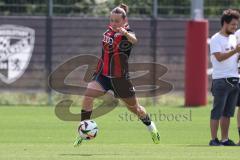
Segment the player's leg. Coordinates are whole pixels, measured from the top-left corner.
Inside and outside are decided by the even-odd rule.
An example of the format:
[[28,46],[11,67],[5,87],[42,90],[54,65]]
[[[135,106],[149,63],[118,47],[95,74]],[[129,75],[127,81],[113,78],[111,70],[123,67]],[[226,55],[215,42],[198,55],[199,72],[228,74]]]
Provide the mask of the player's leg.
[[238,87],[235,87],[229,86],[228,92],[228,96],[226,102],[223,112],[220,122],[221,130],[222,139],[221,141],[222,145],[227,146],[233,146],[236,144],[230,139],[229,138],[229,134],[230,118],[234,116],[235,109],[236,103],[237,105],[238,93]]
[[95,81],[93,81],[89,83],[85,92],[84,95],[82,103],[81,117],[81,121],[88,119],[90,119],[92,113],[93,103],[95,98],[102,96],[105,94],[105,91],[99,82]]
[[220,120],[221,132],[221,143],[223,141],[227,141],[228,139],[228,134],[230,123],[230,117],[228,117],[222,116]]
[[154,122],[151,119],[147,113],[144,107],[139,104],[137,100],[136,96],[132,96],[134,97],[126,98],[121,98],[121,99],[126,105],[128,109],[128,110],[137,115],[142,122],[146,125],[149,131],[150,132],[154,143],[158,144],[160,141],[160,136]]
[[213,141],[217,143],[220,143],[218,139],[217,134],[219,126],[219,120],[217,119],[212,119],[211,117],[210,122],[210,126],[211,134],[211,138],[212,138],[209,144],[210,145],[211,145]]
[[222,115],[223,110],[227,100],[227,96],[228,94],[226,90],[225,84],[225,80],[224,79],[218,80],[213,80],[212,85],[212,89],[211,89],[213,97],[213,107],[211,111],[210,119],[210,123],[211,139],[209,143],[210,146],[217,146],[221,145],[221,144],[217,136],[217,134],[219,126],[219,122]]
[[[238,109],[237,112],[237,126],[239,138],[239,141],[237,145],[239,145],[240,147],[240,92],[238,95],[237,105],[236,105]],[[239,87],[240,89],[240,84]]]
[[238,130],[239,140],[238,145],[240,145],[240,105],[238,106],[237,119],[237,124]]
[[[101,96],[105,94],[105,90],[104,89],[98,81],[95,80],[91,82],[88,85],[83,98],[82,104],[81,117],[81,121],[92,118],[91,117],[92,111],[94,99]],[[83,139],[78,134],[74,143],[75,148],[76,147],[82,143]]]
[[160,139],[160,137],[157,129],[153,121],[152,122],[144,107],[140,105],[139,104],[135,95],[135,92],[133,86],[131,82],[128,78],[122,77],[124,78],[112,78],[111,81],[112,88],[111,88],[114,92],[115,96],[121,99],[126,105],[129,110],[138,116],[141,121],[146,125],[152,136],[154,143],[159,143]]

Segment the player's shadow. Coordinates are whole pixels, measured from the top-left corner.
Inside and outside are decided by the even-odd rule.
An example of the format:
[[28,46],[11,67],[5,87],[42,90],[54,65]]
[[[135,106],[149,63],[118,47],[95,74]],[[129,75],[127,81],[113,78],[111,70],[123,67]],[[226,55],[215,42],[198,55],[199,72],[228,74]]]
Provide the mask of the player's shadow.
[[108,154],[110,153],[102,154],[97,153],[95,154],[58,154],[61,156],[81,156],[86,157],[90,156],[103,155],[116,155],[114,156],[119,155],[121,154]]

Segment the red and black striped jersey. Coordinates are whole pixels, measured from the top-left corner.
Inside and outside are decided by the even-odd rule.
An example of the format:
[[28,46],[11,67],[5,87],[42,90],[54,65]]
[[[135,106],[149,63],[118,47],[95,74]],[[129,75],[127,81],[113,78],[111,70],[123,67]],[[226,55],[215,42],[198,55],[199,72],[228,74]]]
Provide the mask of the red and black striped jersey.
[[[107,31],[103,33],[102,46],[102,54],[97,66],[97,69],[96,73],[99,73],[105,76],[112,77],[124,77],[128,76],[128,58],[129,58],[132,47],[132,43],[128,41],[127,37],[118,32],[114,32],[112,28],[110,26]],[[126,26],[125,28],[128,32],[135,33],[128,27],[130,26]]]

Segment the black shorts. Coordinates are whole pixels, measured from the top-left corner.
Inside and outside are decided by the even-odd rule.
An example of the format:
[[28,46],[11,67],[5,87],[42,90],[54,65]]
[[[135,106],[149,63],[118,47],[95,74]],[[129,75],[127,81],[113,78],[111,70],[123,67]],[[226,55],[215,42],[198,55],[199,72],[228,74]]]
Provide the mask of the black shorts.
[[[211,89],[213,97],[214,97],[213,102],[213,107],[211,111],[211,119],[219,120],[221,117],[222,116],[229,117],[233,117],[234,115],[235,107],[236,105],[239,92],[238,82],[238,78],[232,77],[234,78],[230,78],[214,79],[212,82],[212,89]],[[233,79],[235,80],[234,83],[229,80]]]
[[110,90],[112,90],[114,92],[114,96],[117,98],[130,98],[136,95],[135,94],[134,88],[129,78],[123,77],[117,78],[113,78],[107,77],[101,74],[94,74],[92,80],[94,80],[98,82],[102,87],[105,91],[106,92]]
[[240,107],[240,84],[238,84],[239,86],[239,91],[237,103],[237,107]]

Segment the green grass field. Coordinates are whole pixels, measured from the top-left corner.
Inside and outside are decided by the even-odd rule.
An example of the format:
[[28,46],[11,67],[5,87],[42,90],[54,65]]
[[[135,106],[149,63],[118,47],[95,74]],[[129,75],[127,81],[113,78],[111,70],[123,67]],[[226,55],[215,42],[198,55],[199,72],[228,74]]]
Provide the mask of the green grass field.
[[[128,160],[133,159],[142,160],[159,159],[168,160],[172,159],[185,160],[197,160],[201,159],[208,160],[228,160],[238,160],[240,156],[240,147],[209,147],[208,144],[210,138],[209,123],[209,118],[210,106],[197,108],[183,108],[171,106],[165,107],[161,106],[155,107],[148,107],[147,109],[151,114],[156,113],[156,115],[152,118],[157,119],[156,124],[159,129],[161,137],[161,144],[157,145],[152,143],[150,136],[145,127],[133,116],[131,120],[130,114],[124,107],[120,107],[106,115],[95,119],[99,128],[99,133],[96,139],[83,143],[79,148],[74,148],[73,144],[76,134],[77,122],[65,122],[58,119],[55,115],[53,107],[0,107],[0,160],[68,160],[72,159],[91,160],[107,159],[111,160],[120,159]],[[238,137],[236,127],[236,118],[232,118],[230,136],[233,140],[238,141]],[[80,111],[80,108],[75,107],[72,111],[76,112]],[[164,118],[163,114],[168,115],[168,119]],[[162,116],[157,113],[161,112]]]

